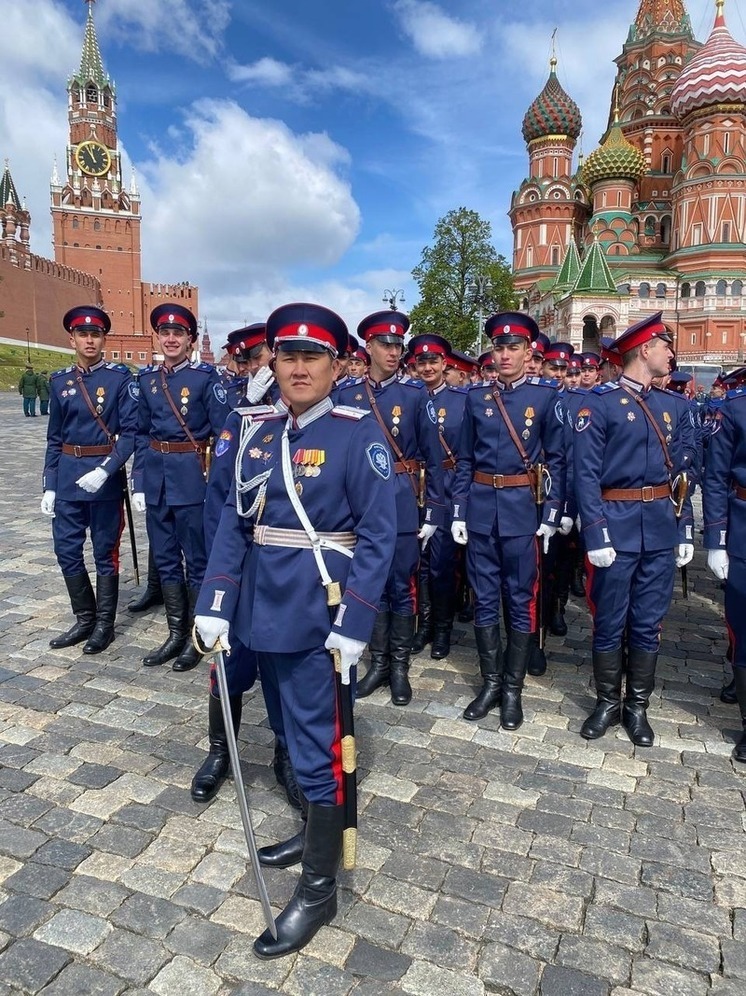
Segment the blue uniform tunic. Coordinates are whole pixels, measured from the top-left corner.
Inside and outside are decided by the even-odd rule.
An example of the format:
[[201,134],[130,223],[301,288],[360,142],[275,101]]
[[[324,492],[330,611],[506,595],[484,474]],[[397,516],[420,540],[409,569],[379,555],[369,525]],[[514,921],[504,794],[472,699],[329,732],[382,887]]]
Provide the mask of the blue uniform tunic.
[[[423,461],[425,470],[424,522],[442,527],[445,519],[445,505],[442,463],[443,453],[438,436],[438,422],[432,402],[421,382],[404,382],[394,377],[380,383],[366,378],[339,391],[339,404],[371,411],[366,385],[370,388],[380,416],[406,460]],[[418,610],[415,577],[419,559],[419,547],[416,536],[420,526],[420,510],[418,506],[419,475],[407,473],[400,468],[395,474],[397,546],[389,577],[386,583],[380,608],[401,615],[412,615]]]
[[190,441],[168,399],[164,385],[194,439],[205,446],[210,437],[219,435],[229,411],[226,392],[214,367],[185,361],[170,370],[162,365],[144,369],[140,375],[139,417],[133,473],[133,491],[144,493],[147,506],[147,524],[149,540],[162,584],[173,585],[183,582],[182,554],[186,562],[189,585],[197,590],[202,580],[206,561],[202,516],[206,487],[202,461],[195,451],[163,452],[153,447],[152,442],[186,444]]
[[289,418],[288,437],[295,489],[315,530],[328,533],[354,533],[356,542],[352,559],[331,550],[323,554],[330,577],[340,583],[343,594],[333,625],[343,635],[366,643],[370,637],[396,542],[394,478],[391,457],[375,419],[358,411],[335,407],[329,397],[296,419],[282,412],[257,416],[260,428],[242,455],[242,479],[257,482],[256,489],[243,495],[244,511],[256,507],[249,518],[238,516],[235,491],[228,496],[213,543],[206,575],[197,603],[197,613],[228,619],[239,641],[257,652],[262,677],[273,684],[280,699],[289,751],[299,785],[310,802],[336,805],[341,799],[340,737],[333,666],[323,644],[333,627],[326,596],[312,550],[291,541],[287,547],[262,543],[260,527],[303,531],[287,493],[281,465],[281,439]]
[[746,667],[746,490],[736,493],[736,488],[746,489],[746,389],[738,388],[728,392],[724,401],[716,410],[709,429],[708,451],[703,484],[704,548],[726,550],[729,557],[729,567],[725,590],[725,618],[733,648],[733,667]]
[[657,653],[662,620],[670,605],[674,576],[674,549],[679,543],[692,542],[692,513],[689,499],[678,522],[669,495],[650,500],[604,500],[603,489],[638,489],[668,485],[669,475],[660,441],[635,397],[642,397],[667,443],[673,478],[685,468],[684,442],[689,424],[688,412],[665,391],[654,388],[645,391],[640,384],[623,375],[618,382],[595,386],[578,412],[575,423],[574,446],[575,493],[581,519],[582,536],[587,551],[611,547],[617,551],[616,561],[608,568],[595,568],[587,561],[589,603],[594,620],[593,649],[599,651],[612,651],[621,646],[623,633],[628,627],[629,647]]
[[451,532],[451,501],[461,429],[467,394],[465,390],[443,384],[429,395],[437,417],[438,429],[441,443],[446,515],[443,527],[436,531],[429,543],[429,569],[431,590],[435,595],[442,593],[444,597],[454,597],[457,584],[457,574],[461,561],[462,549],[454,541]]
[[[123,483],[120,471],[133,452],[137,415],[137,387],[127,366],[102,361],[87,370],[74,366],[53,373],[50,378],[50,409],[42,488],[56,492],[55,515],[52,525],[55,552],[64,576],[74,576],[85,572],[83,553],[86,530],[90,529],[97,575],[117,575],[119,568],[119,542],[123,525]],[[116,436],[109,454],[79,456],[63,452],[63,444],[81,447],[102,447],[111,443],[106,433],[91,411],[84,392],[88,395],[97,414],[111,436]],[[107,471],[109,478],[95,494],[85,491],[75,483],[79,478],[98,467]]]
[[[557,527],[564,502],[566,470],[564,408],[553,381],[529,382],[525,376],[507,388],[499,380],[489,385],[475,385],[467,393],[453,494],[453,519],[465,521],[470,539],[467,548],[467,573],[475,594],[475,625],[480,626],[498,625],[501,588],[506,598],[512,627],[519,632],[535,632],[538,575],[538,550],[535,533],[540,521]],[[527,470],[495,401],[493,392],[497,390],[531,464],[544,460],[551,478],[551,489],[541,509],[535,504],[535,496],[530,485],[499,487],[472,480],[475,473],[504,476],[524,475]]]

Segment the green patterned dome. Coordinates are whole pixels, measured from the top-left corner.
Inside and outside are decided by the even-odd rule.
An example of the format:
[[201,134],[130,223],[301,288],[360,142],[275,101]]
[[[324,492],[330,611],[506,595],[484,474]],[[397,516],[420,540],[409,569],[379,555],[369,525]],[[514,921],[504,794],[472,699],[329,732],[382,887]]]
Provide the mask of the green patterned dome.
[[576,140],[582,129],[582,121],[580,111],[576,103],[568,95],[560,84],[556,74],[556,61],[553,57],[550,63],[550,75],[543,89],[527,110],[523,120],[522,131],[526,143],[553,135],[566,136]]
[[626,139],[617,120],[615,120],[604,143],[590,154],[582,168],[582,179],[589,186],[606,179],[625,179],[638,181],[647,170],[645,156]]

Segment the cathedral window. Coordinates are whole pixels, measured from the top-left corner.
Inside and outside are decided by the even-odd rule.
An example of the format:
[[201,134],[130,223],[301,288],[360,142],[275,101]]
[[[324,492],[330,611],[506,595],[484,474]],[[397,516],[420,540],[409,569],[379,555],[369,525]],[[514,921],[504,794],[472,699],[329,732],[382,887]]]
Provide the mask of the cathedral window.
[[552,176],[556,178],[558,176],[559,166],[559,160],[557,156],[553,156]]
[[681,286],[681,298],[689,298],[691,293],[691,286],[689,282],[684,282]]
[[692,333],[691,338],[691,345],[696,345],[697,343],[697,335],[696,333]]
[[728,154],[730,150],[730,134],[728,131],[724,131],[722,138],[722,145],[724,154]]
[[650,285],[646,282],[641,282],[638,288],[638,297],[641,299],[647,299],[650,295]]
[[555,266],[559,265],[559,255],[560,251],[558,246],[552,246],[551,251],[551,265]]
[[724,222],[722,226],[721,242],[725,243],[729,243],[731,241],[730,236],[730,222]]
[[728,342],[728,332],[723,330],[722,335],[722,345],[726,345]]
[[662,243],[666,245],[670,242],[671,228],[671,215],[665,215],[661,220],[660,238]]
[[655,232],[656,220],[654,216],[648,216],[645,220],[645,227],[644,231],[646,236],[654,236]]
[[665,174],[669,174],[671,171],[671,156],[668,154],[664,154],[662,157],[662,172]]
[[732,282],[731,287],[731,296],[741,296],[743,293],[743,280],[737,279]]
[[94,230],[98,231],[101,229],[101,225],[100,220],[96,219],[93,226]]
[[704,281],[697,281],[695,287],[695,297],[704,297],[706,293],[706,285]]
[[73,218],[72,222],[72,226],[73,230],[78,228],[80,223],[78,218]]
[[716,288],[716,295],[719,297],[724,297],[727,292],[727,284],[725,280],[722,279],[717,281]]
[[702,244],[702,224],[696,224],[692,226],[692,245],[694,246]]
[[656,298],[665,298],[667,291],[666,285],[663,281],[656,284]]

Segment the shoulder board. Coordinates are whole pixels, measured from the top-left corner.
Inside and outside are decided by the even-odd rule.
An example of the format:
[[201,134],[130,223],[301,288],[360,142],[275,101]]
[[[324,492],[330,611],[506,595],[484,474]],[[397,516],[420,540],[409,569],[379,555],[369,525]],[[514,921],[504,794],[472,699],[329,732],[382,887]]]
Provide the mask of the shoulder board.
[[129,368],[125,364],[110,362],[106,362],[106,369],[113,370],[124,373],[130,373]]
[[369,414],[370,414],[367,410],[345,405],[337,405],[331,410],[331,414],[334,416],[355,420],[359,420]]
[[581,395],[586,395],[590,389],[573,386],[568,389],[568,393],[572,394]]
[[66,374],[70,373],[75,369],[72,365],[50,373],[50,379]]
[[140,369],[138,376],[142,376],[157,371],[159,365],[153,364]]
[[537,376],[528,376],[526,379],[526,383],[531,385],[550,388],[556,391],[559,387],[559,381],[555,379],[550,379]]
[[397,382],[401,387],[418,390],[423,390],[425,386],[423,381],[415,379],[411,379],[407,381],[400,380]]
[[271,405],[252,405],[233,408],[233,412],[243,417],[263,418],[273,414],[277,414],[277,409]]
[[210,372],[216,369],[210,364],[201,362],[194,362],[190,364],[191,369],[198,370],[205,372]]
[[447,389],[449,393],[453,393],[459,395],[464,395],[468,394],[469,388],[464,387],[460,386],[448,385]]
[[608,382],[604,384],[597,384],[592,388],[590,393],[597,394],[604,394],[619,389],[619,384],[615,382]]
[[727,399],[732,400],[746,396],[746,387],[739,387],[730,390],[727,392],[726,397]]
[[471,393],[475,391],[483,391],[492,390],[491,385],[479,384],[474,384],[465,389],[467,394]]

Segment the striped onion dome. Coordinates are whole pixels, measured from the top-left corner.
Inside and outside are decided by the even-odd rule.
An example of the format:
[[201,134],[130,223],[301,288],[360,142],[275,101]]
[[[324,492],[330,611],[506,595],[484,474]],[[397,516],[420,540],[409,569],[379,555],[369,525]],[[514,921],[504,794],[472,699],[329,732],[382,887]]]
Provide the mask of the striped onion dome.
[[626,179],[638,181],[646,171],[646,162],[643,153],[629,142],[624,135],[618,121],[618,113],[615,112],[615,119],[603,144],[593,151],[584,162],[582,169],[582,179],[590,187],[601,180],[614,179]]
[[732,103],[746,104],[746,48],[734,40],[726,26],[723,10],[724,0],[718,0],[715,24],[708,39],[682,71],[675,84],[671,94],[671,110],[680,119],[693,111],[717,104]]
[[550,62],[550,73],[544,88],[527,110],[523,120],[522,131],[525,141],[529,143],[535,140],[552,136],[567,136],[576,141],[582,129],[582,121],[580,111],[577,105],[562,87],[556,74],[557,61],[553,56]]

